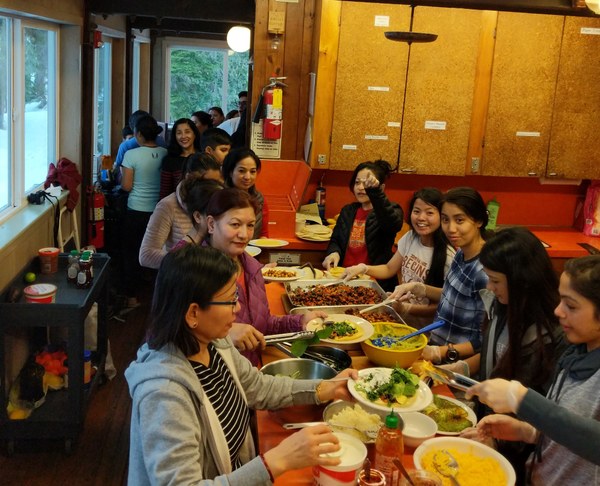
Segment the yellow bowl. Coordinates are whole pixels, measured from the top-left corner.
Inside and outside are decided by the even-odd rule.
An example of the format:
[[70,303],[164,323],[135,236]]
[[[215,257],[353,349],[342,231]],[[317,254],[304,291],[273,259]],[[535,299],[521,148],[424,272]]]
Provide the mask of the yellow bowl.
[[362,350],[370,361],[378,365],[392,368],[396,366],[403,368],[409,368],[421,355],[424,348],[427,344],[427,337],[423,334],[417,337],[418,341],[418,345],[408,350],[379,347],[372,344],[372,340],[380,336],[385,336],[398,337],[416,331],[416,329],[403,324],[388,322],[378,322],[373,324],[375,331],[370,338],[361,343]]

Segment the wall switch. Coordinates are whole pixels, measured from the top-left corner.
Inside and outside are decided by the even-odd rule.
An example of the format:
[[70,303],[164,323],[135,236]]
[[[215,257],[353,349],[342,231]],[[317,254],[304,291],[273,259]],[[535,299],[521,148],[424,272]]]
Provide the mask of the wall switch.
[[318,154],[318,164],[321,165],[325,165],[326,163],[326,155],[324,154]]
[[472,157],[471,164],[471,172],[474,173],[478,173],[480,168],[480,158],[478,157]]

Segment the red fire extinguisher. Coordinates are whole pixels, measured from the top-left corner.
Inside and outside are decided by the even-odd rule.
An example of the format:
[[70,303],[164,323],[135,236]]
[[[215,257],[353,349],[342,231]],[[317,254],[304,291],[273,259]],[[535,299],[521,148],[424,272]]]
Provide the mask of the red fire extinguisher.
[[285,86],[286,85],[275,80],[278,78],[272,78],[272,84],[266,88],[263,95],[263,101],[265,108],[263,123],[263,138],[270,140],[277,140],[281,138],[282,118],[282,104],[283,90],[277,86],[281,85]]
[[88,245],[93,245],[97,248],[104,248],[104,211],[105,201],[104,194],[100,191],[94,188],[88,188],[88,206],[89,210],[88,217],[88,233],[87,235]]

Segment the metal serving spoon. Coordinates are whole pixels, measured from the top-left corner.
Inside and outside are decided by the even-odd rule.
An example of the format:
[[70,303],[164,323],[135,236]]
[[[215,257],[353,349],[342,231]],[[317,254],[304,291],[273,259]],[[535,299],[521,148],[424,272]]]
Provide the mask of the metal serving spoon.
[[[457,480],[456,477],[458,473],[458,464],[456,460],[449,451],[444,449],[439,451],[434,454],[433,459],[434,466],[438,472],[444,476],[449,478],[454,486],[460,486],[460,484]],[[445,456],[445,459],[441,459],[440,456],[441,455]]]

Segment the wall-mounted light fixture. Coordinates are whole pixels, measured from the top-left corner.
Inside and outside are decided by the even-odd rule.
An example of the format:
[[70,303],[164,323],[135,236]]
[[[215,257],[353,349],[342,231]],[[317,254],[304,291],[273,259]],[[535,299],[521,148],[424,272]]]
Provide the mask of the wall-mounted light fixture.
[[596,14],[600,14],[600,1],[598,0],[585,0],[586,6]]
[[230,49],[236,52],[247,52],[250,48],[251,35],[251,31],[248,27],[242,26],[234,26],[228,31],[227,36],[227,43]]
[[280,50],[283,34],[285,30],[285,11],[269,11],[267,31],[272,35],[269,46],[271,50],[276,51]]

